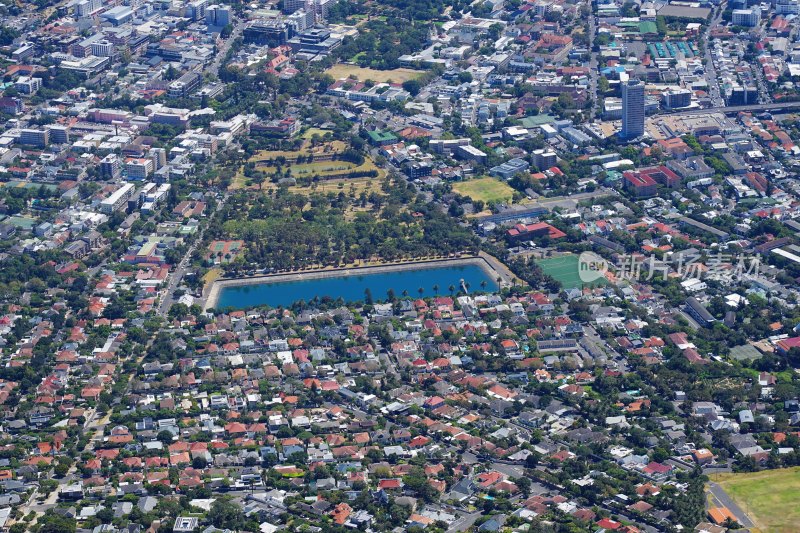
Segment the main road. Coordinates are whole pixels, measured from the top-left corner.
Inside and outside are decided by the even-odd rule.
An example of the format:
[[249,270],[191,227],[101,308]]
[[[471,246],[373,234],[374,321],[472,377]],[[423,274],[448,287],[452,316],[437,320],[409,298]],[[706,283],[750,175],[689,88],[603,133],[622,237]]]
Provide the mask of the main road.
[[590,1],[588,44],[590,56],[589,65],[589,74],[590,84],[589,88],[592,105],[589,120],[593,120],[597,113],[599,103],[598,100],[598,68],[597,53],[595,49],[596,25],[596,18],[593,9],[593,3]]
[[740,112],[752,112],[756,113],[766,111],[787,111],[800,109],[800,102],[774,102],[766,104],[758,104],[735,106],[722,106],[699,109],[690,109],[672,112],[663,112],[652,116],[654,117],[702,115],[712,113],[737,114]]
[[[186,273],[191,257],[195,250],[198,244],[202,243],[204,233],[207,226],[202,229],[177,266],[175,272],[171,275],[167,286],[164,292],[157,309],[157,314],[163,317],[167,315],[171,306],[174,302],[173,297],[174,293],[183,277]],[[226,192],[217,204],[214,213],[220,210],[229,197],[229,193]]]
[[707,25],[703,37],[705,65],[705,77],[709,91],[709,95],[714,105],[718,106],[723,104],[722,96],[719,89],[719,82],[717,77],[711,52],[710,33],[711,29],[719,25],[722,19],[722,13],[725,8],[724,3],[716,8],[712,19]]
[[247,23],[243,21],[236,24],[230,36],[225,41],[221,48],[217,52],[215,59],[213,61],[205,70],[213,75],[218,77],[218,75],[221,64],[228,52],[232,44],[241,33]]

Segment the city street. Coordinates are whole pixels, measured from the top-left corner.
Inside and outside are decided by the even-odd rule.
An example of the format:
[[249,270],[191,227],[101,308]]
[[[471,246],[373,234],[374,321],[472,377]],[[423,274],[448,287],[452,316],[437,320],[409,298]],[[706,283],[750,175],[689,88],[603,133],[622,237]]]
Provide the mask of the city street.
[[598,100],[598,68],[597,53],[595,50],[596,26],[596,17],[594,13],[589,14],[589,26],[588,45],[590,57],[589,65],[590,89],[590,97],[592,101],[592,106],[589,118],[590,121],[594,119],[598,112],[599,101]]
[[721,486],[711,481],[708,485],[708,490],[712,497],[714,504],[719,507],[726,507],[733,513],[740,525],[746,528],[751,528],[755,526],[751,519],[746,514],[730,497]]
[[718,27],[722,20],[722,14],[725,8],[724,3],[715,9],[712,19],[706,27],[703,36],[705,65],[705,72],[704,76],[708,87],[708,92],[714,107],[720,107],[724,106],[724,101],[720,91],[719,83],[715,68],[711,50],[712,46],[710,42],[710,33],[711,29]]
[[[173,273],[170,276],[168,284],[163,293],[163,295],[159,304],[157,313],[162,317],[167,316],[170,308],[174,302],[173,295],[179,284],[187,272],[191,258],[199,243],[203,243],[203,236],[206,228],[203,228],[185,254]],[[229,197],[229,193],[225,193],[216,205],[215,213],[221,209]]]

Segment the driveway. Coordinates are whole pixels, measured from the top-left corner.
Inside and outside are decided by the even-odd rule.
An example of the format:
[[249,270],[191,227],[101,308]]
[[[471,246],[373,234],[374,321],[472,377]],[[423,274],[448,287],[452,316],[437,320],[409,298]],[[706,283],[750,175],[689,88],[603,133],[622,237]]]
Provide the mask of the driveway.
[[471,527],[474,523],[482,514],[482,512],[476,512],[468,514],[462,516],[457,520],[451,524],[446,533],[456,533],[465,531]]

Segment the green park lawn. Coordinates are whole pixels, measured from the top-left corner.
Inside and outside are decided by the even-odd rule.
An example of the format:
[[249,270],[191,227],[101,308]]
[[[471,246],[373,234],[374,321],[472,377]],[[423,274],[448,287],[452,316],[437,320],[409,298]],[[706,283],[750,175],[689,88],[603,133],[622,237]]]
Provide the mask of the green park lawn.
[[784,533],[797,532],[800,522],[800,467],[750,473],[722,474],[712,477],[713,481],[717,482],[754,522],[763,533]]
[[510,202],[514,193],[514,189],[505,183],[490,177],[486,177],[453,183],[453,191],[463,196],[467,196],[473,200],[480,200],[486,203],[501,202]]

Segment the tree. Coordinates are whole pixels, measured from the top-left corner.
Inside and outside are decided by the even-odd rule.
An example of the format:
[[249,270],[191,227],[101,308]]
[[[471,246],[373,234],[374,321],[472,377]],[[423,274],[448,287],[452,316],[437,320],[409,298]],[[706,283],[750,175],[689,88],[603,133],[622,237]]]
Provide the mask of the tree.
[[524,497],[528,497],[530,493],[531,487],[531,482],[530,478],[526,477],[520,477],[522,478],[517,478],[514,482],[520,490]]
[[558,97],[557,101],[560,106],[565,109],[571,109],[575,107],[575,103],[573,98],[570,94],[566,93],[561,93]]
[[419,81],[415,79],[410,79],[402,83],[402,87],[413,96],[415,96],[419,93],[421,89],[421,85]]
[[414,491],[416,493],[426,501],[429,502],[435,501],[439,495],[437,491],[431,486],[421,466],[413,466],[409,474],[403,477],[403,481],[407,489]]
[[54,480],[50,479],[45,479],[39,483],[39,491],[45,494],[49,494],[58,488],[58,482]]
[[111,523],[114,518],[114,512],[108,508],[104,508],[97,512],[96,516],[100,521],[102,523]]
[[538,465],[539,459],[539,455],[535,453],[533,453],[527,457],[525,461],[526,467],[531,469],[536,467]]
[[18,30],[6,26],[2,26],[0,29],[0,46],[7,46],[12,44],[13,40],[17,38],[20,34]]
[[38,522],[40,525],[38,533],[74,533],[76,530],[76,522],[74,518],[69,518],[58,515],[49,510]]
[[157,439],[161,442],[166,445],[171,444],[173,439],[173,434],[169,431],[165,430],[161,430],[157,435]]
[[68,473],[70,467],[68,464],[64,463],[58,463],[54,468],[54,473],[57,477],[62,478]]
[[242,529],[245,523],[246,519],[245,515],[242,509],[227,497],[223,497],[215,501],[210,508],[207,518],[214,527],[236,530]]
[[165,73],[164,72],[164,77],[165,81],[172,81],[176,79],[180,76],[180,71],[177,69],[170,63]]
[[656,22],[658,34],[662,37],[666,36],[668,29],[665,18],[665,17],[660,15],[656,17]]
[[265,180],[265,177],[263,173],[259,172],[255,174],[254,174],[252,178],[251,178],[254,184],[258,185],[259,190],[262,190],[262,186]]

